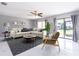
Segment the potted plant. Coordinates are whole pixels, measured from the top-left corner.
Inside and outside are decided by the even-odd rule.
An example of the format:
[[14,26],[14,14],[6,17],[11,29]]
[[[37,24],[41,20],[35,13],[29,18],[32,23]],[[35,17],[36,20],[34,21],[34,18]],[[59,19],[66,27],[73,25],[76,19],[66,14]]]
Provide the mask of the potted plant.
[[46,31],[47,35],[48,36],[49,36],[50,28],[51,27],[49,22],[46,20],[45,21],[45,27],[44,31]]

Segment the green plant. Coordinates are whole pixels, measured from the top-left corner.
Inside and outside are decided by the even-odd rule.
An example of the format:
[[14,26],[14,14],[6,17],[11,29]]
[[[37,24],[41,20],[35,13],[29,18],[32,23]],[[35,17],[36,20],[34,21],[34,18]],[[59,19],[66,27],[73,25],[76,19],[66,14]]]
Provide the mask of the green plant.
[[49,35],[50,29],[51,28],[50,23],[46,21],[45,23],[45,27],[44,31],[48,32],[47,33],[47,35]]

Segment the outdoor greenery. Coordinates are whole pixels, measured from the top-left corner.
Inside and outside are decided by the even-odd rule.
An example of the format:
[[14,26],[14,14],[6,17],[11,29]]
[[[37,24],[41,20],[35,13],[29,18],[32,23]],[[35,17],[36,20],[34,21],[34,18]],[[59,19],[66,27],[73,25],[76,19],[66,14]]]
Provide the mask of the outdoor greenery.
[[[73,32],[72,28],[71,30],[66,30],[66,36],[70,36],[68,37],[72,36]],[[61,30],[57,30],[60,32],[61,36],[61,38],[64,34],[64,30],[62,28]]]

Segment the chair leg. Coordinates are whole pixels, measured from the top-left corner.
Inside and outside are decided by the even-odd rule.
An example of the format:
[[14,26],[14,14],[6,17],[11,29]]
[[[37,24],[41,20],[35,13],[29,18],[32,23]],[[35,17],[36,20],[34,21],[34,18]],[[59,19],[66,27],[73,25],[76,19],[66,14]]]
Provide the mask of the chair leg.
[[44,48],[45,44],[45,42],[42,47],[42,50]]
[[47,42],[47,38],[44,42],[43,47],[42,45],[42,50]]
[[57,40],[59,52],[60,52],[60,48],[58,40]]
[[60,46],[58,45],[59,53],[60,51]]

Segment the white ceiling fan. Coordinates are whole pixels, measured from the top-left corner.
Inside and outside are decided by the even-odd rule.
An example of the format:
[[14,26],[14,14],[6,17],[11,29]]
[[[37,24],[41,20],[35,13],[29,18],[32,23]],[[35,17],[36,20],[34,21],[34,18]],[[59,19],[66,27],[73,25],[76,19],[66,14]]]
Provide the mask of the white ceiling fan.
[[43,13],[35,11],[29,13],[33,14],[35,16],[44,17],[42,16],[43,14]]

